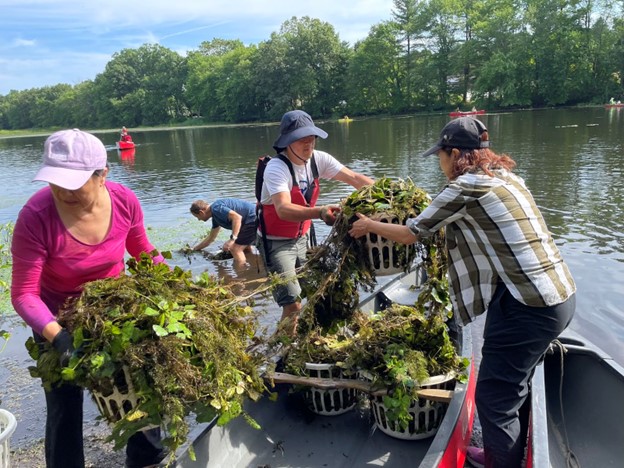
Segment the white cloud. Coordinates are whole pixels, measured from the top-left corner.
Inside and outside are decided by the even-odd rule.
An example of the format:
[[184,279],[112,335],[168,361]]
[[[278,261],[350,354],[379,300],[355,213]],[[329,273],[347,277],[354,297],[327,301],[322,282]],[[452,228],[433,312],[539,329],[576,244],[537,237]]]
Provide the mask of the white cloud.
[[29,40],[18,38],[17,38],[13,40],[12,45],[14,47],[31,47],[36,45],[37,41],[33,40]]
[[269,39],[271,33],[278,31],[282,23],[294,16],[317,18],[333,25],[340,38],[353,44],[367,35],[372,25],[391,18],[392,0],[356,0],[350,1],[324,0],[234,0],[176,0],[140,0],[136,1],[106,0],[87,2],[80,0],[0,0],[0,62],[11,68],[3,68],[3,74],[0,78],[0,94],[5,94],[12,89],[25,89],[55,84],[61,82],[75,84],[88,79],[94,79],[114,53],[126,48],[135,48],[146,43],[157,43],[181,53],[197,48],[201,42],[216,38],[239,39],[246,44],[258,43]]

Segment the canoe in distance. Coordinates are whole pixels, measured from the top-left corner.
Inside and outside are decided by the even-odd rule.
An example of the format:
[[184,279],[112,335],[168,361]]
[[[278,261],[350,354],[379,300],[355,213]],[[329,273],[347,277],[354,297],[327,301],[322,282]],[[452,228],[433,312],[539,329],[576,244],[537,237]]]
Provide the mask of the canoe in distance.
[[475,111],[453,111],[449,113],[449,116],[454,117],[458,117],[476,115],[482,115],[486,113],[486,111],[484,110],[477,110]]
[[532,382],[530,456],[526,468],[551,468],[586,467],[602,468],[623,466],[624,459],[624,367],[620,366],[608,355],[594,344],[572,331],[566,331],[551,347],[542,365],[538,366]]
[[[472,343],[469,329],[452,327],[450,334],[462,356],[470,358],[471,362],[467,383],[456,382],[453,394],[436,434],[430,438],[417,440],[403,440],[392,437],[375,428],[368,408],[352,410],[337,416],[323,416],[310,412],[300,398],[300,393],[289,394],[290,385],[278,384],[274,390],[279,394],[276,402],[265,397],[256,403],[248,402],[245,409],[261,426],[260,430],[254,429],[241,417],[222,427],[211,424],[199,429],[191,439],[197,460],[191,460],[188,447],[178,452],[176,467],[207,467],[346,467],[379,466],[389,467],[454,468],[463,466],[467,447],[470,441],[475,410],[474,395],[476,380],[473,365]],[[363,311],[377,311],[393,302],[413,305],[417,296],[418,275],[417,270],[406,274],[397,275],[363,300],[359,305]]]

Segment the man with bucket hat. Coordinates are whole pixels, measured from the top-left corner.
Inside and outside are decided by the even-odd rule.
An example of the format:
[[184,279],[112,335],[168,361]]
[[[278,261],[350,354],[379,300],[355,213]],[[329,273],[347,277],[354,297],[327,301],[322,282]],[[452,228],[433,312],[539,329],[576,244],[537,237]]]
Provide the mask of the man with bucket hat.
[[501,468],[521,468],[528,426],[529,386],[535,369],[552,341],[569,325],[575,310],[575,283],[546,225],[541,213],[523,180],[511,171],[517,164],[507,155],[491,151],[487,128],[480,120],[470,117],[462,117],[449,122],[442,130],[438,142],[422,155],[438,155],[441,169],[448,179],[447,184],[418,217],[408,220],[405,226],[376,222],[360,214],[349,232],[355,238],[373,233],[396,242],[411,244],[445,227],[448,256],[448,277],[455,318],[462,325],[467,325],[479,315],[487,311],[476,391],[476,403],[482,430],[484,449],[469,446],[466,457],[474,467]]
[[320,219],[329,225],[334,223],[339,206],[316,206],[320,191],[319,179],[334,179],[348,184],[357,189],[375,183],[372,179],[349,169],[326,152],[315,150],[315,142],[318,137],[325,139],[329,135],[315,125],[311,117],[301,109],[285,112],[281,120],[278,137],[273,146],[278,156],[270,160],[264,172],[260,201],[258,236],[257,245],[268,271],[280,274],[292,280],[286,284],[278,286],[274,291],[274,299],[283,309],[279,330],[291,335],[295,333],[297,320],[301,305],[299,297],[301,289],[296,277],[296,269],[305,262],[313,219]]

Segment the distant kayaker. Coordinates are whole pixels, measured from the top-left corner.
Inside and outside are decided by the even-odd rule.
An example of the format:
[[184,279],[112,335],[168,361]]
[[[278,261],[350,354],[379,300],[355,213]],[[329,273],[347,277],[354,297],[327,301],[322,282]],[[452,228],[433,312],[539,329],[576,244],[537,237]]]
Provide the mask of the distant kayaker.
[[469,447],[466,455],[474,466],[521,468],[528,426],[527,396],[534,370],[551,343],[569,324],[575,312],[575,283],[549,231],[538,207],[523,180],[512,172],[516,164],[509,156],[491,151],[487,129],[483,123],[473,117],[461,117],[450,122],[443,128],[438,142],[422,155],[437,154],[441,170],[448,179],[447,184],[418,217],[408,220],[405,226],[378,222],[361,215],[349,231],[352,236],[358,238],[370,233],[404,244],[412,244],[445,227],[449,262],[448,276],[455,317],[461,325],[467,325],[477,317],[487,311],[483,337],[482,357],[476,389],[477,412],[481,423],[484,449]]
[[129,135],[127,130],[125,126],[123,126],[120,133],[120,141],[127,142],[128,142],[132,141],[132,137]]
[[235,198],[220,198],[210,204],[203,200],[196,200],[190,207],[191,214],[199,220],[205,222],[212,218],[212,228],[209,234],[199,243],[193,247],[194,251],[202,250],[214,242],[222,227],[231,231],[230,239],[223,244],[222,249],[231,253],[237,266],[246,264],[245,251],[251,251],[251,246],[255,243],[256,235],[256,222],[255,203]]
[[315,150],[316,137],[327,138],[327,133],[314,125],[312,117],[300,109],[284,113],[281,120],[278,137],[273,146],[278,156],[271,159],[264,172],[261,197],[261,210],[257,244],[268,271],[293,279],[287,284],[278,286],[273,293],[275,301],[282,307],[281,330],[290,335],[294,335],[301,306],[300,298],[301,288],[296,277],[296,269],[305,263],[310,237],[311,220],[320,219],[331,226],[340,208],[333,205],[315,206],[320,193],[319,179],[331,179],[343,182],[357,188],[375,183],[372,179],[349,169],[328,153]]

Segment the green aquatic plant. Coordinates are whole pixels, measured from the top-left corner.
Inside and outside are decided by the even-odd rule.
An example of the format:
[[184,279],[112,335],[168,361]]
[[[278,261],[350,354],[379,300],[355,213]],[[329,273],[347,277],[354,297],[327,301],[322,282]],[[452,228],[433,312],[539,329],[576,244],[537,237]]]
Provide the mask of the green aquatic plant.
[[[10,250],[11,241],[14,228],[14,223],[8,223],[6,224],[0,225],[0,313],[4,312],[5,307],[5,304],[8,304],[10,299],[8,293],[10,285],[10,270],[12,266],[12,258]],[[4,339],[4,344],[0,347],[0,351],[2,351],[10,336],[10,332],[0,329],[0,338]]]
[[[350,320],[358,305],[360,291],[371,291],[376,281],[375,269],[370,260],[369,247],[365,238],[354,239],[348,233],[357,213],[372,216],[381,214],[394,219],[401,225],[409,218],[417,217],[432,201],[428,194],[409,180],[392,180],[380,177],[373,185],[363,187],[353,192],[341,205],[341,213],[323,244],[311,250],[308,261],[300,274],[303,297],[307,298],[299,323],[299,331],[304,334],[318,327],[326,330]],[[393,244],[396,256],[405,270],[409,269],[418,255],[423,260],[427,272],[428,280],[420,299],[422,308],[431,307],[437,311],[450,312],[450,301],[446,292],[446,254],[444,244],[444,234],[441,230],[432,237],[412,246]]]
[[149,256],[143,255],[139,261],[131,259],[127,262],[129,274],[87,283],[81,296],[74,302],[67,305],[59,315],[59,322],[73,333],[75,351],[67,367],[59,368],[58,356],[48,343],[43,345],[45,352],[30,338],[27,344],[30,354],[38,363],[30,369],[32,376],[41,378],[45,387],[71,382],[103,395],[109,394],[114,381],[127,370],[139,402],[124,418],[113,422],[111,439],[117,449],[123,447],[131,435],[151,425],[161,426],[165,432],[164,444],[174,452],[188,437],[187,415],[194,414],[197,422],[207,422],[216,417],[220,426],[241,415],[257,428],[256,423],[242,410],[245,399],[257,400],[266,389],[258,370],[263,358],[244,351],[258,330],[256,313],[246,299],[236,296],[228,286],[206,272],[194,280],[189,272],[177,267],[172,269],[165,264],[154,265]]
[[368,216],[380,215],[404,225],[408,218],[417,217],[431,202],[429,195],[410,180],[391,180],[382,177],[373,185],[364,187],[354,192],[343,202],[341,213],[325,243],[311,251],[310,257],[300,276],[304,295],[307,299],[299,321],[297,340],[290,347],[286,360],[286,370],[293,374],[306,376],[305,362],[333,364],[341,368],[345,375],[365,374],[376,387],[387,390],[383,399],[388,409],[387,418],[405,428],[411,419],[409,409],[421,384],[430,376],[451,373],[461,374],[468,361],[459,357],[449,337],[446,321],[452,317],[452,307],[448,288],[446,251],[443,230],[411,246],[392,244],[394,252],[406,270],[412,267],[417,256],[425,273],[425,282],[419,286],[417,302],[411,306],[393,305],[386,310],[370,315],[358,311],[359,291],[372,289],[376,280],[375,268],[371,263],[366,238],[354,239],[347,233],[358,212]]
[[289,373],[306,376],[306,362],[333,364],[342,369],[344,375],[364,375],[377,390],[386,390],[387,394],[383,396],[384,404],[388,409],[387,418],[402,428],[406,428],[412,417],[409,411],[412,402],[418,398],[417,391],[429,377],[448,374],[456,375],[460,380],[470,361],[459,356],[448,332],[448,327],[442,314],[425,314],[416,307],[394,304],[385,310],[371,315],[357,312],[347,326],[323,333],[317,330],[299,338],[289,351],[286,361],[286,369]]

